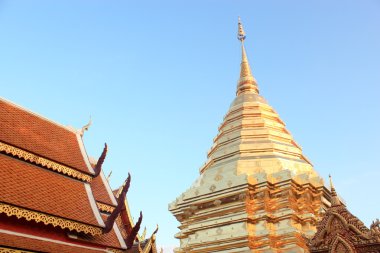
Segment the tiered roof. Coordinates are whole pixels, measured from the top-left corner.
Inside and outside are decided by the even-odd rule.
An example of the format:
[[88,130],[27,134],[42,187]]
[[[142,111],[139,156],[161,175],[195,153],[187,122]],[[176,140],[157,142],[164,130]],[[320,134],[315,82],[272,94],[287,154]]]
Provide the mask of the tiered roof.
[[240,167],[237,172],[239,174],[244,173],[250,175],[261,171],[270,174],[286,169],[290,170],[296,174],[307,173],[317,176],[310,162],[302,153],[302,149],[296,142],[277,113],[260,94],[257,82],[252,73],[248,60],[244,45],[245,35],[242,24],[239,19],[238,38],[241,42],[242,58],[240,66],[240,75],[237,83],[236,96],[222,122],[217,135],[214,139],[214,143],[208,153],[206,163],[200,170],[201,173],[208,169],[212,168],[225,167],[225,164],[231,164],[235,167]]
[[124,200],[125,194],[129,186],[129,179],[123,187],[121,196],[115,197],[101,169],[107,150],[106,146],[99,161],[91,163],[86,153],[82,139],[83,132],[72,128],[63,126],[12,103],[0,97],[0,245],[25,251],[72,252],[115,252],[127,250],[126,243],[115,220],[121,211]]

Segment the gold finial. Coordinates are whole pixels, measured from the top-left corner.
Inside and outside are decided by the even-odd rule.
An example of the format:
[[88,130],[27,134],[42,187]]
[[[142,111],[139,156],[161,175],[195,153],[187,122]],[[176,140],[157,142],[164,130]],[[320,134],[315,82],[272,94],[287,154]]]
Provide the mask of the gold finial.
[[334,186],[333,183],[331,175],[329,175],[330,186],[331,198],[331,204],[332,206],[336,206],[341,204],[340,200],[337,194]]
[[240,18],[239,16],[238,23],[238,33],[237,38],[241,41],[242,45],[242,58],[241,63],[240,76],[237,87],[237,91],[236,94],[239,95],[242,93],[249,92],[258,94],[259,92],[257,85],[257,83],[251,72],[251,70],[246,53],[244,45],[244,41],[246,37],[246,35]]
[[80,132],[80,136],[83,137],[85,131],[88,131],[89,128],[92,124],[92,120],[90,115],[90,119],[88,123],[81,128]]
[[330,187],[330,191],[334,191],[335,193],[335,190],[332,179],[331,174],[329,174]]
[[242,43],[245,39],[246,37],[245,31],[244,33],[243,25],[242,25],[240,17],[238,17],[238,36],[237,34],[238,41],[239,39]]

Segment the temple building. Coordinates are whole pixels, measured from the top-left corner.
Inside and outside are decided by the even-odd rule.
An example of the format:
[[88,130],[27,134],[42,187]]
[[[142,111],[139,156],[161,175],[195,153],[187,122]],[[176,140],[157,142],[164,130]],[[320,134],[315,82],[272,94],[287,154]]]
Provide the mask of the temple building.
[[380,223],[379,219],[373,222],[369,229],[356,217],[348,211],[346,207],[339,198],[334,187],[330,176],[331,198],[331,205],[327,210],[323,217],[317,224],[317,233],[310,239],[308,244],[310,253],[380,253]]
[[126,197],[131,181],[130,174],[122,186],[113,193],[102,169],[102,165],[106,157],[107,149],[106,144],[98,160],[92,160],[87,155],[82,138],[89,125],[79,130],[61,125],[4,99],[0,98],[0,252],[24,253],[35,252],[66,252],[70,253],[111,252],[136,252],[153,253],[157,252],[155,242],[156,229],[150,238],[146,239],[138,234],[142,219],[142,213],[136,224],[132,221]]
[[[180,223],[179,232],[174,236],[180,240],[180,246],[174,252],[243,252],[288,253],[309,252],[309,241],[319,229],[318,225],[324,213],[330,206],[330,191],[324,185],[323,179],[319,176],[294,139],[277,113],[260,94],[258,85],[251,71],[244,44],[246,36],[239,18],[238,29],[238,38],[241,43],[242,55],[240,69],[240,76],[237,83],[236,96],[218,129],[219,130],[207,155],[207,160],[200,170],[198,179],[169,205],[169,209]],[[333,251],[338,253],[352,251]],[[314,252],[328,252],[315,250]]]

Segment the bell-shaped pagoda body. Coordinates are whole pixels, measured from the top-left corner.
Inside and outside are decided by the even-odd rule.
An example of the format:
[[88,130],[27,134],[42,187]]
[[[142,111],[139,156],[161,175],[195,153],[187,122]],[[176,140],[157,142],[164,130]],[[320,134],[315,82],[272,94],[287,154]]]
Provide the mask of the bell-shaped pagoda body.
[[200,169],[200,175],[193,185],[169,205],[169,209],[181,224],[175,238],[180,239],[180,245],[176,252],[302,252],[308,252],[304,236],[312,236],[316,230],[315,225],[321,210],[328,206],[329,192],[324,186],[322,178],[315,172],[312,165],[302,153],[300,146],[296,143],[277,113],[259,93],[258,85],[252,74],[244,46],[245,34],[239,19],[238,39],[242,42],[242,58],[240,76],[237,86],[236,96],[223,120],[213,144],[208,153],[208,159]]

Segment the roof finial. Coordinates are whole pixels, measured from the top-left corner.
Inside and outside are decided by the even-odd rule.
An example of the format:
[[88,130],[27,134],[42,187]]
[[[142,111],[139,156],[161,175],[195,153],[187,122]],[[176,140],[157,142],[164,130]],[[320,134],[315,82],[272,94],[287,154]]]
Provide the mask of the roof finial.
[[258,94],[259,92],[257,85],[257,83],[251,72],[251,68],[250,68],[244,45],[244,41],[246,37],[246,35],[242,25],[240,17],[239,16],[238,23],[238,32],[237,36],[238,40],[240,40],[242,44],[242,56],[241,65],[240,76],[237,87],[237,95],[240,95],[241,93],[250,92]]
[[85,131],[88,131],[89,128],[92,124],[92,120],[90,115],[90,119],[88,123],[81,128],[80,132],[80,136],[83,137]]
[[337,194],[334,186],[333,183],[331,175],[329,175],[330,186],[331,198],[331,205],[334,206],[340,205],[341,203]]

